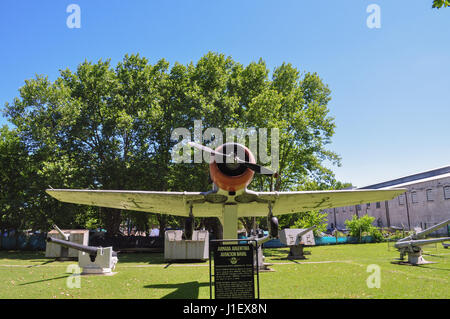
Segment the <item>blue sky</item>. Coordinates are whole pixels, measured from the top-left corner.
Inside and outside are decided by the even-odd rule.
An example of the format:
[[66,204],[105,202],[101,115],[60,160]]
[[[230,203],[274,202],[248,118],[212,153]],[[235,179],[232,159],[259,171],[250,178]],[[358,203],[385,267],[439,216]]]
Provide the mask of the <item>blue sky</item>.
[[[0,54],[0,106],[16,97],[25,79],[33,78],[37,74],[46,74],[51,81],[56,78],[60,69],[73,69],[84,60],[94,61],[110,58],[114,66],[127,53],[140,53],[153,63],[162,58],[185,64],[196,60],[209,51],[224,53],[244,65],[263,57],[271,70],[287,61],[303,71],[317,72],[332,90],[332,100],[328,106],[337,126],[330,148],[342,156],[342,167],[332,167],[338,179],[362,186],[405,175],[450,164],[450,31],[450,9],[431,9],[432,0],[394,1],[390,0],[352,1],[325,0],[321,1],[194,0],[188,1],[91,1],[84,0],[56,1],[45,0],[41,1],[0,1],[0,36],[2,43]],[[66,26],[67,8],[71,3],[81,7],[81,29],[71,29]],[[365,21],[370,14],[366,10],[371,3],[380,7],[381,28],[369,29]],[[7,124],[6,119],[0,117],[0,124]]]

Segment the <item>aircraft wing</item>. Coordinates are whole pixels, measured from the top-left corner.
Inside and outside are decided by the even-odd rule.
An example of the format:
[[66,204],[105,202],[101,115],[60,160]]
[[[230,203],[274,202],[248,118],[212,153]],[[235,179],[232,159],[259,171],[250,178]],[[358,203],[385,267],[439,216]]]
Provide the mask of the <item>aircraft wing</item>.
[[267,215],[267,206],[266,201],[273,201],[272,211],[273,215],[278,215],[326,209],[336,207],[349,206],[367,203],[372,203],[381,201],[390,200],[404,193],[406,189],[398,189],[380,189],[348,190],[309,191],[281,192],[253,192],[257,199],[255,201],[244,203],[239,208],[238,216],[263,216]]
[[[55,189],[47,189],[46,192],[55,198],[63,202],[130,210],[184,216],[189,216],[190,206],[192,206],[194,216],[201,217],[222,217],[223,211],[223,200],[213,194],[208,195],[202,192],[170,192],[146,191],[98,190]],[[268,216],[268,203],[272,202],[272,214],[278,215],[337,207],[348,206],[390,200],[404,193],[407,189],[379,189],[373,190],[367,189],[361,190],[302,191],[292,192],[257,192],[249,191],[239,198],[237,197],[239,217],[252,216]]]
[[198,201],[201,205],[202,210],[207,209],[204,204],[204,200],[205,196],[200,192],[169,192],[147,191],[100,190],[66,189],[47,189],[46,192],[53,197],[63,202],[96,206],[128,210],[149,212],[182,216],[189,216],[189,207],[188,203],[193,202],[196,208]]

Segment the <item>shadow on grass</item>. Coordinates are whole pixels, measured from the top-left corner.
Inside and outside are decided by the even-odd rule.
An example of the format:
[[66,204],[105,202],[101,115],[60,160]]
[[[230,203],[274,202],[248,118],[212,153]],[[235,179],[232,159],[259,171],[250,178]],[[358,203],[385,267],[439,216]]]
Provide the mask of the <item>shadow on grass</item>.
[[45,252],[43,251],[22,251],[0,250],[0,259],[6,259],[27,260],[33,260],[36,262],[41,262],[35,259],[47,259],[45,256]]
[[29,285],[32,284],[44,282],[55,280],[66,278],[70,276],[69,274],[67,275],[66,275],[58,277],[46,279],[35,281],[30,282],[21,284],[19,286]]
[[[144,263],[152,265],[166,265],[165,269],[169,267],[173,264],[192,264],[194,263],[203,264],[209,260],[188,260],[166,261],[163,253],[134,252],[136,253],[126,252],[128,253],[118,253],[119,264],[136,263]],[[29,265],[28,268],[43,266],[47,264],[61,262],[65,261],[59,261],[54,258],[45,257],[45,251],[0,251],[0,265],[2,259],[26,261]]]
[[188,282],[177,284],[163,284],[147,285],[143,288],[164,289],[176,289],[176,290],[162,297],[161,299],[198,299],[199,295],[199,291],[200,287],[205,287],[210,285],[209,282],[200,283],[197,281],[191,281],[193,282]]
[[289,248],[279,248],[277,249],[272,248],[268,249],[263,249],[263,255],[266,257],[274,258],[275,257],[281,258],[286,257],[289,253]]
[[138,263],[145,262],[149,264],[164,264],[168,263],[164,260],[164,255],[161,253],[118,253],[118,258],[120,263]]
[[423,255],[435,257],[440,258],[445,258],[445,256],[437,255],[430,253],[423,253]]
[[[27,268],[31,268],[35,267],[42,266],[52,263],[56,262],[58,261],[53,258],[52,258],[48,260],[44,262],[43,262],[40,264],[32,265],[27,267]],[[36,262],[38,261],[34,261],[32,262]]]
[[450,271],[450,269],[448,268],[441,268],[430,266],[432,265],[436,263],[437,262],[433,262],[428,264],[410,264],[408,261],[404,260],[397,259],[390,262],[392,264],[402,266],[416,267],[418,268],[429,269],[445,271]]
[[[301,263],[296,261],[296,260],[303,261],[310,259],[306,257],[293,259],[288,257],[290,252],[289,248],[283,248],[285,247],[282,248],[277,249],[279,250],[274,250],[272,249],[263,251],[263,255],[271,260],[276,261],[290,261],[294,263]],[[311,251],[309,250],[305,250],[303,255],[311,255]]]
[[[46,264],[52,262],[56,262],[55,258],[45,257],[45,251],[22,251],[0,250],[0,259],[19,260],[28,261],[38,263],[42,263]],[[134,263],[147,262],[150,264],[168,264],[164,259],[164,253],[156,253],[140,252],[132,253],[128,252],[126,253],[118,253],[119,262],[124,263]]]
[[164,259],[164,253],[119,253],[118,255],[119,263],[140,263],[145,262],[149,264],[156,264],[167,265],[166,268],[173,264],[189,264],[193,263],[204,264],[207,260],[174,260],[168,261]]
[[[0,251],[0,264],[2,259],[15,260],[27,261],[34,264],[26,267],[30,268],[42,266],[52,263],[63,262],[69,260],[56,260],[56,258],[50,257],[45,257],[45,252],[41,251]],[[70,261],[76,260],[75,258]]]
[[417,267],[421,268],[430,269],[437,270],[446,271],[450,271],[450,269],[446,268],[442,268],[432,267],[428,265],[417,265]]

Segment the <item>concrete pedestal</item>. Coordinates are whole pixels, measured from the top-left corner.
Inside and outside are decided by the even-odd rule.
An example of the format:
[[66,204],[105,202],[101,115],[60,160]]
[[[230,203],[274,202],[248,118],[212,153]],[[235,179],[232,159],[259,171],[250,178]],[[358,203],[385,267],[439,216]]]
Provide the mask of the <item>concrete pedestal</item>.
[[182,230],[170,230],[165,232],[164,258],[166,261],[189,260],[207,260],[209,257],[209,235],[208,231],[194,231],[192,236],[192,240],[182,240]]

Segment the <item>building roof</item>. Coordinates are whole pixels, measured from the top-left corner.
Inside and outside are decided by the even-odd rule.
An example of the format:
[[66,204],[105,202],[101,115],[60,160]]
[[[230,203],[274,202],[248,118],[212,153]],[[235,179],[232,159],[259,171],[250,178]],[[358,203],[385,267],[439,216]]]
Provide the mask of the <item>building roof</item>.
[[378,189],[388,187],[400,187],[412,184],[434,180],[440,178],[446,177],[450,177],[450,165],[442,167],[427,171],[410,175],[387,181],[375,184],[362,187],[357,189]]

